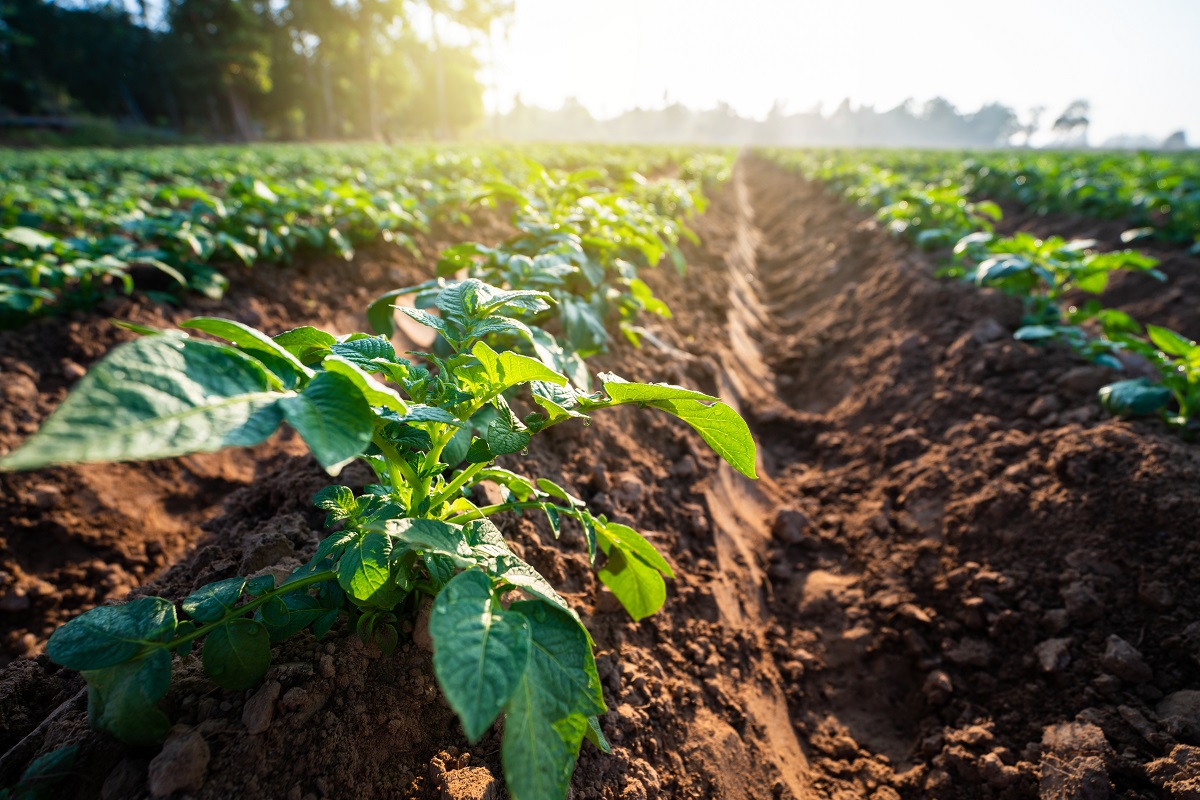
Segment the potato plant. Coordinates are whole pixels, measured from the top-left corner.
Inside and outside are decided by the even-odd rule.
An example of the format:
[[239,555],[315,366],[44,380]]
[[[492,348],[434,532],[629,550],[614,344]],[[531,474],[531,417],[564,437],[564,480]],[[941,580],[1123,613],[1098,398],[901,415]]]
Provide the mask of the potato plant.
[[1200,345],[1177,332],[1159,326],[1147,325],[1144,337],[1128,332],[1116,332],[1109,334],[1130,350],[1146,358],[1158,371],[1161,383],[1155,383],[1144,378],[1119,381],[1100,389],[1101,402],[1109,412],[1119,416],[1145,416],[1162,413],[1165,422],[1188,436],[1194,435],[1196,424],[1200,419]]
[[[583,738],[607,749],[597,718],[606,711],[588,634],[579,617],[548,581],[512,551],[491,517],[507,511],[544,513],[556,535],[565,519],[579,525],[598,576],[635,620],[660,609],[672,568],[650,543],[633,529],[595,514],[560,485],[495,466],[497,457],[525,452],[535,436],[553,426],[622,404],[657,409],[686,421],[724,459],[749,478],[755,476],[755,447],[743,419],[718,399],[677,386],[633,383],[602,373],[599,392],[585,394],[541,361],[487,344],[488,336],[531,336],[516,313],[545,310],[553,298],[539,289],[506,290],[470,279],[442,287],[432,299],[438,314],[408,312],[440,333],[448,351],[421,355],[422,364],[397,354],[387,338],[359,333],[340,337],[306,326],[271,336],[234,321],[203,317],[184,323],[181,331],[154,331],[116,348],[88,373],[33,438],[0,462],[0,469],[31,469],[57,464],[157,458],[261,443],[285,422],[299,433],[319,463],[334,475],[356,458],[368,464],[375,479],[360,492],[336,483],[314,497],[332,529],[307,564],[278,582],[272,574],[233,577],[201,587],[178,604],[158,596],[92,609],[62,626],[50,639],[47,652],[58,664],[81,671],[87,682],[91,724],[135,744],[162,740],[171,723],[157,705],[170,685],[173,654],[187,654],[199,643],[204,672],[221,687],[239,691],[256,686],[270,667],[271,645],[308,628],[320,638],[342,619],[386,653],[399,641],[398,619],[433,599],[429,625],[436,679],[473,743],[504,714],[502,759],[509,792],[518,800],[564,797]],[[484,479],[500,484],[508,492],[502,503],[478,506],[468,491]]]
[[[533,331],[532,350],[543,363],[567,374],[579,388],[591,388],[585,359],[607,350],[612,318],[635,346],[640,338],[634,319],[643,311],[669,318],[670,310],[637,275],[639,267],[654,266],[668,256],[682,273],[684,262],[678,244],[682,237],[696,238],[683,222],[683,215],[704,205],[679,181],[633,182],[618,194],[594,184],[605,175],[594,169],[554,175],[537,165],[530,165],[535,176],[522,186],[496,182],[487,185],[483,200],[502,200],[514,206],[512,222],[519,233],[493,248],[473,241],[454,245],[443,252],[438,263],[438,275],[446,279],[463,272],[493,285],[539,289],[550,294],[554,306],[525,316]],[[373,302],[368,316],[376,332],[392,333],[391,303],[400,295],[415,294],[417,308],[426,306],[446,282],[438,280],[386,293]],[[645,203],[630,198],[640,193],[648,199]]]

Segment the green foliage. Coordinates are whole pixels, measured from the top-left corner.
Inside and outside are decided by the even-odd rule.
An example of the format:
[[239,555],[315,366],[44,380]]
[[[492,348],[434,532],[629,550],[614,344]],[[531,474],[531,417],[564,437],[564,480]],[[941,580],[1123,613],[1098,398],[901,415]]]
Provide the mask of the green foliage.
[[[1122,353],[1135,353],[1149,360],[1160,372],[1161,385],[1142,379],[1119,381],[1103,388],[1098,396],[1104,409],[1117,416],[1139,416],[1162,412],[1169,425],[1189,434],[1200,411],[1200,349],[1179,334],[1152,326],[1142,327],[1126,313],[1104,307],[1095,298],[1075,306],[1078,295],[1101,295],[1118,272],[1140,272],[1165,281],[1157,260],[1134,250],[1098,252],[1094,241],[1036,237],[1025,232],[1002,238],[993,233],[992,221],[1000,219],[1000,209],[989,201],[973,202],[974,196],[1014,197],[1030,204],[1047,189],[1047,183],[1036,183],[1009,155],[1009,173],[998,163],[1001,156],[976,155],[964,162],[960,156],[934,153],[878,152],[864,158],[862,153],[774,151],[769,155],[876,211],[891,231],[911,236],[918,245],[943,250],[954,245],[940,274],[1004,292],[1022,300],[1026,316],[1013,338],[1034,344],[1060,343],[1092,362],[1117,370],[1123,369]],[[1159,226],[1127,231],[1122,240],[1133,241],[1157,232],[1170,239],[1175,224],[1191,225],[1184,238],[1192,237],[1200,207],[1200,193],[1185,189],[1176,209],[1145,185],[1135,191],[1136,200],[1124,202],[1120,187],[1138,183],[1133,174],[1140,168],[1153,175],[1168,159],[1153,167],[1140,155],[1134,172],[1084,176],[1073,166],[1070,186],[1059,185],[1060,204],[1045,203],[1038,209],[1135,214],[1143,201],[1156,205]],[[1175,176],[1155,181],[1159,189],[1169,193],[1187,185],[1188,179]],[[1005,191],[999,177],[1017,171],[1016,191]],[[1059,154],[1060,163],[1093,163],[1093,157]],[[1105,156],[1094,168],[1120,167],[1121,158]],[[1043,168],[1053,157],[1038,157]]]
[[[528,165],[530,177],[523,186],[502,182],[487,183],[478,199],[485,203],[506,203],[513,208],[512,223],[519,233],[494,248],[473,242],[456,245],[443,252],[438,264],[439,280],[388,293],[374,301],[368,315],[377,332],[392,331],[391,301],[403,295],[415,294],[415,308],[399,307],[402,312],[425,324],[429,299],[450,286],[445,280],[465,270],[472,278],[497,286],[520,287],[539,300],[520,304],[511,310],[519,325],[487,333],[525,336],[528,346],[548,367],[566,373],[580,388],[590,388],[584,361],[609,346],[608,322],[615,319],[636,345],[638,336],[631,323],[640,311],[669,317],[669,309],[637,275],[638,267],[651,267],[668,257],[681,272],[685,264],[678,244],[683,237],[695,238],[684,224],[684,217],[704,204],[695,187],[680,181],[663,180],[650,183],[637,174],[614,192],[598,183],[606,175],[601,171],[551,172],[532,162]],[[446,321],[451,331],[439,329],[443,336],[462,335],[451,319]]]
[[71,776],[78,753],[78,747],[73,745],[56,749],[40,756],[29,764],[16,784],[9,788],[0,789],[0,800],[53,800],[61,783]]
[[[522,235],[541,240],[555,237],[546,227],[567,223],[592,255],[589,275],[609,264],[615,275],[633,269],[624,259],[678,259],[677,238],[688,235],[680,220],[694,208],[703,208],[702,188],[729,167],[729,154],[708,153],[691,163],[688,180],[645,180],[639,173],[659,169],[678,154],[666,150],[618,148],[455,148],[336,146],[168,149],[119,152],[0,153],[0,325],[13,325],[52,311],[91,305],[113,292],[147,291],[160,300],[190,290],[218,299],[229,283],[223,275],[259,263],[288,263],[298,256],[322,254],[348,259],[362,246],[385,242],[419,256],[414,238],[434,221],[470,222],[464,210],[472,199],[500,197],[495,187],[504,186],[512,197],[539,199],[554,186],[571,202],[549,211],[524,211],[520,202],[515,213],[537,229]],[[610,282],[621,290],[613,297],[601,291],[595,300],[599,313],[625,317],[635,309],[665,312],[645,288],[620,275]],[[532,153],[551,165],[569,165],[584,160],[604,166],[585,173],[559,172],[526,159]],[[587,331],[588,312],[580,312],[579,331]],[[618,194],[598,188],[602,181],[619,188]],[[527,282],[516,283],[527,290],[548,288]],[[446,252],[464,259],[461,246]],[[602,325],[591,333],[606,341]],[[576,211],[590,220],[576,224]]]
[[[605,711],[589,635],[568,603],[537,570],[517,556],[488,517],[508,510],[546,514],[556,534],[565,517],[582,527],[590,563],[632,617],[639,620],[661,608],[672,568],[647,540],[633,529],[594,514],[557,483],[492,466],[495,456],[522,452],[547,428],[620,404],[658,409],[688,422],[730,465],[753,477],[756,450],[742,418],[714,397],[672,385],[628,383],[612,375],[601,375],[602,390],[587,394],[571,387],[567,377],[536,359],[486,343],[523,332],[507,313],[549,305],[547,295],[469,280],[430,288],[429,300],[440,313],[413,316],[442,333],[447,351],[418,365],[397,355],[388,341],[358,333],[338,338],[309,327],[271,337],[230,321],[201,318],[184,325],[227,340],[222,345],[175,332],[155,334],[117,347],[86,376],[39,432],[0,463],[4,469],[23,469],[88,460],[148,458],[260,441],[285,421],[298,430],[319,461],[333,474],[350,459],[362,459],[378,480],[357,496],[348,486],[329,486],[312,499],[335,528],[308,562],[276,587],[274,580],[230,578],[198,588],[181,603],[182,620],[171,602],[153,597],[85,612],[56,631],[47,646],[52,659],[85,673],[92,724],[130,742],[160,741],[171,723],[157,705],[171,682],[171,653],[200,643],[203,672],[228,691],[253,688],[270,666],[271,644],[307,628],[322,636],[340,617],[355,625],[360,637],[389,653],[400,641],[396,615],[416,609],[422,596],[434,597],[430,628],[436,677],[471,741],[483,735],[502,712],[506,717],[502,755],[510,793],[518,800],[564,797],[583,738],[606,745],[595,718]],[[482,480],[496,481],[509,492],[503,503],[479,508],[469,498],[469,490]]]

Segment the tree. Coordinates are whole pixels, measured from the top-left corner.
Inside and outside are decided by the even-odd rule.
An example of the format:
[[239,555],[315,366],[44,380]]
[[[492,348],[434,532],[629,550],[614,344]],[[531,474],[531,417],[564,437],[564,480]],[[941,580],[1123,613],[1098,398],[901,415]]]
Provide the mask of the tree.
[[1089,125],[1090,103],[1085,98],[1071,102],[1055,121],[1052,129],[1059,137],[1062,144],[1069,146],[1087,147],[1087,130]]

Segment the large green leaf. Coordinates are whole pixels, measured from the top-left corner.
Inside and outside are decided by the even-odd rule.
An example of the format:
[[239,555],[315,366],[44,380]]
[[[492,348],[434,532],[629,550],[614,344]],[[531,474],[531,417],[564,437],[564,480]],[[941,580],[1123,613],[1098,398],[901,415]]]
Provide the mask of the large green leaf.
[[434,643],[434,663],[435,673],[447,699],[459,717],[469,740],[475,742],[487,731],[518,684],[525,670],[530,655],[530,630],[523,615],[505,611],[494,602],[491,581],[480,569],[470,569],[454,577],[437,596],[430,620],[430,634]]
[[1150,340],[1161,350],[1170,355],[1181,357],[1186,357],[1197,347],[1196,343],[1169,329],[1147,324],[1146,329]]
[[445,556],[460,566],[471,566],[471,550],[461,526],[435,520],[406,518],[369,523],[363,527],[368,530],[381,531],[419,552]]
[[352,382],[371,406],[388,408],[402,415],[409,413],[409,405],[394,389],[373,379],[357,364],[341,356],[335,354],[326,357],[321,365],[326,371],[338,374]]
[[47,645],[47,652],[55,662],[65,667],[78,670],[97,670],[123,663],[132,659],[149,647],[168,641],[173,637],[177,622],[174,605],[160,597],[142,597],[123,605],[96,607],[73,619],[55,631]]
[[357,537],[345,547],[338,566],[338,580],[343,590],[354,599],[364,602],[370,600],[378,591],[386,586],[390,577],[390,569],[388,561],[392,548],[391,539],[383,533],[375,531],[369,531]]
[[321,372],[306,385],[302,393],[285,397],[280,403],[285,418],[300,434],[320,464],[332,473],[336,473],[345,462],[363,453],[373,437],[375,418],[367,401],[351,379],[332,372]]
[[270,636],[266,627],[260,622],[245,618],[238,618],[217,628],[207,635],[204,645],[202,663],[205,673],[221,687],[230,690],[242,690],[253,688],[265,674],[270,665]]
[[227,446],[249,446],[265,440],[280,424],[280,394],[270,391],[270,375],[258,361],[227,345],[174,336],[151,336],[118,346],[78,382],[74,390],[28,442],[0,461],[0,470],[34,469],[55,464],[149,459],[217,450]]
[[[616,405],[634,403],[663,410],[687,422],[721,458],[747,477],[756,478],[756,447],[746,423],[734,409],[714,397],[668,384],[638,384],[626,382],[610,374],[601,374],[604,390],[610,400],[600,405]],[[586,409],[596,404],[585,402],[580,404]]]
[[511,611],[522,614],[529,620],[533,643],[525,673],[505,708],[506,717],[502,751],[502,761],[508,790],[515,800],[558,800],[566,797],[580,746],[588,727],[588,717],[606,711],[587,636],[577,622],[548,604],[536,600],[512,604]]
[[660,572],[634,555],[628,555],[620,547],[610,547],[607,562],[597,573],[601,581],[610,589],[632,618],[637,622],[656,613],[664,604],[666,596],[665,582]]
[[94,728],[107,731],[126,743],[141,745],[150,745],[162,741],[170,728],[170,720],[156,705],[169,688],[171,676],[171,655],[166,649],[158,649],[139,659],[119,664],[108,668],[82,672],[88,686],[88,709],[89,721]]
[[1097,394],[1101,403],[1109,413],[1115,416],[1130,417],[1143,416],[1157,413],[1165,409],[1170,402],[1172,395],[1170,390],[1161,384],[1152,382],[1145,378],[1137,378],[1115,382],[1102,387]]
[[[648,565],[667,576],[674,578],[673,569],[652,544],[633,528],[619,523],[609,522],[602,525],[597,525],[597,529],[602,540],[607,540],[610,546],[615,546],[627,553],[638,557]],[[608,548],[604,546],[604,551],[608,553]]]
[[534,381],[563,385],[567,384],[567,379],[537,360],[508,351],[497,352],[482,341],[473,346],[472,353],[484,366],[488,373],[494,391],[498,393],[518,384]]
[[262,362],[269,370],[279,377],[285,387],[290,388],[312,375],[312,371],[308,368],[291,352],[263,333],[242,323],[231,320],[211,317],[199,317],[180,323],[181,328],[200,330],[225,340]]
[[235,606],[241,595],[247,581],[242,577],[234,577],[203,586],[183,600],[181,605],[184,612],[195,621],[202,623],[214,622],[222,617]]

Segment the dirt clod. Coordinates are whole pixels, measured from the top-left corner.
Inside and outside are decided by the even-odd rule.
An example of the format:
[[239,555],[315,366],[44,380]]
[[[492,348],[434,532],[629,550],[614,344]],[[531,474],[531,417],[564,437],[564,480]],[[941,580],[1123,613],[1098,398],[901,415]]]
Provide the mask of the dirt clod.
[[150,793],[157,798],[166,797],[177,791],[196,792],[203,787],[210,758],[209,746],[198,730],[177,727],[168,737],[159,753],[150,761],[148,778]]

